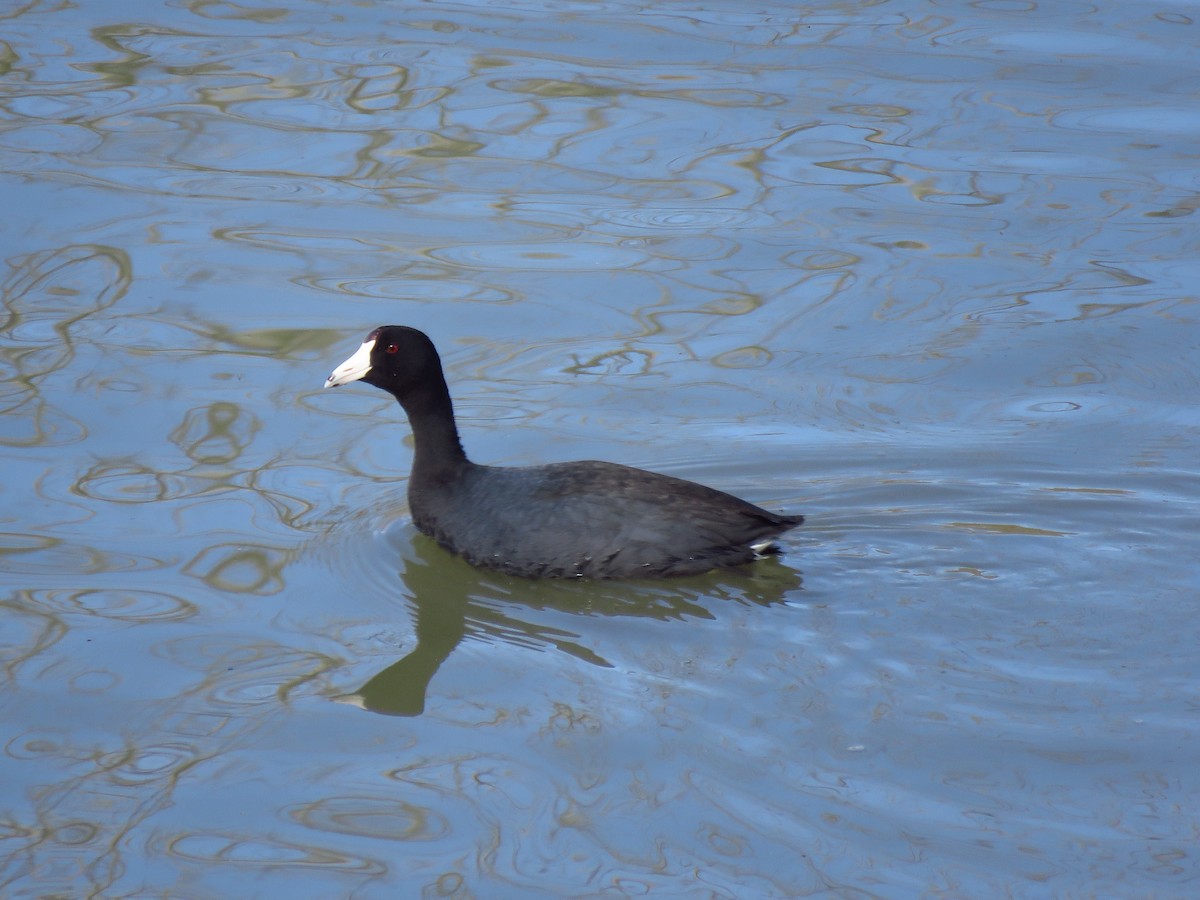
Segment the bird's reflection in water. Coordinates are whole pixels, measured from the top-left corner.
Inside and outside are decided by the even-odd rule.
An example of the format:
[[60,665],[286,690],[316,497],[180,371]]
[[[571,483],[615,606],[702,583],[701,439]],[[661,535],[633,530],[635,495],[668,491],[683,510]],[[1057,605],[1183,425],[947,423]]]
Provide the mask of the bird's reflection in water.
[[440,666],[464,637],[470,636],[489,642],[501,641],[537,649],[553,648],[592,664],[607,667],[609,663],[585,644],[582,635],[520,619],[521,609],[558,611],[585,616],[625,616],[685,621],[691,618],[714,619],[705,604],[735,602],[765,606],[778,602],[801,586],[801,575],[772,557],[741,569],[685,578],[639,582],[530,580],[478,569],[442,549],[431,539],[406,529],[403,551],[406,565],[400,574],[404,586],[416,609],[416,646],[408,655],[379,672],[345,700],[372,712],[413,717],[424,712],[427,687]]

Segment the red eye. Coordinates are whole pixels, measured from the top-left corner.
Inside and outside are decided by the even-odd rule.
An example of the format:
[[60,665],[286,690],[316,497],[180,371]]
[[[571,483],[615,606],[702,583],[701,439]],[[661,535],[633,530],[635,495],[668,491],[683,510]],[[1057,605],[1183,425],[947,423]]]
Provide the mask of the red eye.
[[388,354],[394,354],[398,352],[398,345],[394,343],[387,345],[385,352]]

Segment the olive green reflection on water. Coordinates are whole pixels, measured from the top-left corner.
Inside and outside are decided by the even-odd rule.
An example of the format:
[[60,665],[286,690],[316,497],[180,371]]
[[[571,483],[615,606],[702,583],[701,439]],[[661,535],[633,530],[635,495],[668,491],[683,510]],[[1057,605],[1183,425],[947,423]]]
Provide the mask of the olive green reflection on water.
[[170,438],[187,456],[200,465],[228,464],[237,459],[250,445],[261,424],[257,417],[244,411],[235,404],[223,400],[204,408],[190,410],[183,423],[170,434]]
[[[422,4],[185,0],[147,3],[18,3],[0,14],[0,191],[6,199],[0,330],[0,569],[7,729],[0,741],[0,895],[25,896],[808,896],[1061,893],[1182,896],[1195,874],[1195,746],[1197,439],[1194,160],[1194,17],[1127,3],[923,3],[634,5]],[[388,554],[352,523],[406,472],[403,417],[382,398],[319,392],[335,350],[383,321],[406,321],[441,337],[468,444],[481,460],[518,463],[598,455],[802,502],[805,591],[783,607],[738,607],[779,564],[669,586],[538,585],[477,573],[410,534]],[[417,718],[365,716],[327,700],[362,683],[361,705]],[[405,642],[366,660],[352,648],[394,632]],[[339,556],[302,558],[314,543]]]
[[280,592],[284,586],[283,570],[296,553],[284,548],[248,543],[232,543],[212,546],[203,551],[182,569],[185,573],[199,578],[216,590],[242,594],[271,595]]
[[4,428],[0,433],[0,446],[43,447],[76,442],[87,436],[87,427],[43,395],[43,381],[70,366],[77,354],[75,328],[82,320],[108,309],[125,295],[132,281],[132,266],[128,254],[113,246],[78,244],[28,254],[10,260],[11,270],[0,287],[4,315],[0,330],[9,339],[0,344],[0,363],[8,372],[0,387],[0,414],[5,415]]
[[420,715],[425,710],[428,685],[439,668],[463,638],[469,635],[485,641],[511,643],[537,650],[554,649],[593,665],[610,667],[610,663],[583,643],[579,634],[520,619],[519,609],[551,610],[584,616],[626,616],[662,620],[713,619],[704,604],[715,602],[746,602],[764,606],[779,602],[801,586],[801,575],[772,557],[738,570],[663,582],[532,581],[476,569],[419,533],[414,539],[401,579],[415,606],[417,645],[408,655],[378,673],[353,694],[341,698],[371,711],[404,716]]
[[453,829],[447,818],[429,807],[389,798],[359,795],[323,798],[317,801],[295,807],[288,812],[296,821],[313,830],[361,836],[375,840],[410,841],[431,841],[443,839],[451,834]]

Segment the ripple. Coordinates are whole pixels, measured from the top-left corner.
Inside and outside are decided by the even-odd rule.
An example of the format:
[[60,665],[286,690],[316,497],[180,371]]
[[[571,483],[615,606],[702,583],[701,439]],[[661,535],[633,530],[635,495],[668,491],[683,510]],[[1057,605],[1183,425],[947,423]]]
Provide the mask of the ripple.
[[147,466],[134,462],[121,461],[96,463],[74,483],[72,491],[90,499],[126,504],[138,504],[155,502],[187,496],[190,492],[189,481],[181,476],[158,472]]
[[1007,150],[996,154],[987,153],[956,154],[954,159],[962,168],[974,171],[1011,171],[1037,175],[1079,174],[1092,176],[1119,168],[1123,165],[1117,160],[1078,153]]
[[722,89],[687,89],[657,92],[639,92],[639,96],[660,97],[665,100],[676,101],[683,101],[717,109],[721,108],[743,110],[754,108],[765,108],[786,105],[789,101],[787,97],[776,93],[728,88]]
[[[54,324],[72,323],[85,315],[106,309],[123,296],[132,282],[132,265],[129,256],[122,250],[109,246],[80,244],[41,251],[18,257],[12,262],[12,270],[3,283],[3,304],[13,317],[12,325],[19,323],[26,327],[34,321],[48,321]],[[38,342],[61,344],[61,337],[56,333],[42,331]]]
[[411,112],[440,102],[452,93],[452,89],[446,86],[436,86],[412,88],[404,88],[399,75],[383,78],[372,76],[357,83],[344,97],[343,102],[358,113],[367,114],[377,114],[383,112]]
[[106,552],[93,547],[65,543],[59,539],[41,536],[7,533],[0,533],[0,557],[3,561],[6,574],[57,576],[69,574],[96,574],[102,572],[120,572],[142,571],[161,568],[163,562],[147,557],[141,557],[130,554]]
[[331,667],[332,661],[321,654],[298,650],[266,640],[249,643],[226,634],[206,634],[198,636],[173,639],[154,645],[152,653],[185,668],[205,673],[208,685],[206,704],[222,711],[264,706],[278,707],[295,690]]
[[862,256],[839,250],[822,250],[814,251],[804,250],[786,254],[782,260],[789,266],[806,270],[819,271],[848,268],[862,262]]
[[297,463],[293,464],[276,462],[252,472],[247,487],[272,506],[280,522],[293,529],[307,532],[315,522],[323,522],[330,513],[314,496],[313,486],[325,482],[331,472],[344,477],[345,469],[332,465],[316,466]]
[[1005,201],[1003,196],[979,193],[963,194],[944,193],[932,191],[927,191],[919,197],[920,202],[957,206],[985,206],[996,205]]
[[756,346],[748,346],[739,348],[721,353],[713,359],[713,364],[721,368],[736,369],[745,369],[760,368],[770,365],[774,359],[773,354],[767,349]]
[[249,228],[221,228],[214,231],[216,239],[239,243],[245,243],[258,248],[274,251],[283,251],[327,253],[340,251],[359,252],[366,250],[391,251],[382,241],[363,236],[350,235],[343,232],[257,229]]
[[42,551],[57,547],[61,542],[57,539],[45,536],[19,533],[0,532],[0,553],[5,555],[19,553]]
[[373,797],[336,797],[321,800],[315,803],[295,806],[287,812],[291,817],[310,828],[342,834],[367,836],[371,838],[406,842],[439,840],[451,832],[449,821],[428,808],[392,799],[381,799]]
[[[610,348],[606,343],[594,348],[580,346],[573,354],[575,362],[563,371],[572,374],[611,375],[634,374],[650,374],[654,371],[655,354],[650,351],[622,346],[617,348]],[[543,409],[520,409],[520,418],[532,418],[544,414]],[[515,398],[514,405],[525,401]],[[553,372],[551,368],[542,371]]]
[[29,348],[23,348],[16,360],[25,379],[34,379],[51,374],[65,368],[74,357],[73,349],[62,344],[56,337],[52,344],[49,339],[39,336],[40,332],[58,327],[59,323],[39,323],[29,322],[14,330],[14,337],[17,342],[39,344],[44,346]]
[[1009,405],[1009,411],[1022,418],[1022,413],[1055,414],[1077,412],[1086,408],[1084,403],[1068,400],[1055,400],[1053,401],[1042,401],[1031,403],[1024,401]]
[[183,569],[186,574],[199,578],[214,589],[227,592],[265,596],[278,593],[284,588],[283,570],[293,554],[288,548],[242,543],[209,546],[186,564]]
[[629,247],[620,247],[589,241],[577,241],[546,244],[494,244],[435,248],[426,252],[433,258],[469,268],[531,270],[579,271],[632,268],[644,263],[651,257],[641,252],[635,252]]
[[933,44],[939,45],[982,46],[1004,51],[1016,50],[1027,51],[1041,59],[1047,55],[1058,56],[1096,56],[1111,59],[1128,51],[1129,39],[1118,33],[1105,33],[1080,29],[1063,30],[1037,29],[1012,30],[971,28],[935,38]]
[[11,259],[11,270],[0,287],[6,327],[10,329],[15,344],[0,349],[0,360],[9,371],[4,372],[6,380],[23,387],[3,390],[6,418],[19,424],[20,432],[10,425],[0,443],[14,446],[74,444],[87,436],[87,430],[79,422],[42,398],[42,387],[36,380],[67,368],[75,360],[77,344],[69,338],[78,336],[81,321],[104,310],[124,296],[131,282],[132,271],[129,257],[122,251],[108,246],[80,244],[39,251]]
[[211,832],[185,834],[166,841],[165,852],[189,860],[245,867],[260,867],[267,871],[286,866],[320,867],[351,871],[361,875],[381,876],[387,872],[387,867],[377,861],[318,847],[261,838],[247,838]]
[[[11,129],[0,133],[0,149],[30,156],[20,160],[19,169],[27,169],[32,165],[37,168],[39,157],[44,163],[56,157],[91,153],[103,140],[93,130],[80,126],[39,122],[28,127]],[[14,158],[12,163],[16,164],[19,157]]]
[[959,531],[997,535],[1047,537],[1063,537],[1072,536],[1074,532],[1058,531],[1012,523],[984,522],[944,522],[939,525],[948,531]]
[[492,160],[485,158],[462,160],[452,157],[423,165],[419,162],[404,169],[406,179],[439,187],[453,194],[463,192],[463,185],[471,185],[472,193],[495,190],[540,193],[555,196],[577,193],[588,197],[619,189],[620,179],[603,173],[583,170],[543,161],[523,161],[516,171],[509,160]]
[[120,683],[122,679],[117,673],[107,669],[91,669],[72,675],[68,680],[68,684],[74,694],[102,694],[111,690]]
[[609,98],[618,96],[628,90],[625,86],[585,81],[581,79],[531,78],[516,78],[512,79],[494,79],[489,86],[498,91],[542,98],[564,99],[591,98]]
[[402,495],[380,499],[377,490],[370,490],[366,505],[353,504],[342,510],[331,525],[332,533],[315,538],[302,551],[305,559],[314,561],[345,583],[362,584],[362,590],[372,595],[388,597],[398,595],[397,572],[401,558],[397,553],[408,547],[417,533],[408,517]]
[[287,200],[310,199],[328,196],[333,190],[329,183],[317,179],[282,175],[278,173],[260,173],[240,175],[235,173],[215,173],[211,174],[191,174],[183,178],[164,178],[155,182],[156,189],[165,193],[196,197],[242,200],[254,199],[263,200]]
[[327,661],[315,655],[292,651],[280,648],[279,656],[243,666],[223,676],[222,681],[208,696],[209,702],[216,706],[238,708],[264,706],[276,708],[286,700],[291,691],[327,668]]
[[640,228],[655,228],[673,231],[687,231],[772,225],[775,221],[767,215],[749,210],[710,208],[661,208],[651,209],[599,208],[591,211],[599,220],[622,226]]
[[1029,411],[1042,413],[1043,412],[1049,413],[1070,412],[1081,410],[1083,408],[1082,404],[1077,403],[1070,401],[1048,401],[1034,404],[1028,407]]
[[[1097,391],[1095,397],[1073,396],[1059,396],[1055,399],[1039,400],[1027,396],[986,406],[988,418],[1026,422],[1051,416],[1075,415],[1102,416],[1106,419],[1125,416],[1138,415],[1147,421],[1154,412],[1150,406],[1144,404],[1140,406]],[[1046,390],[1047,394],[1059,393]]]
[[175,621],[190,618],[199,611],[195,604],[168,594],[151,591],[89,589],[79,590],[36,590],[29,593],[30,600],[39,606],[63,614],[80,614],[127,622]]
[[477,302],[493,304],[514,303],[518,298],[514,292],[472,282],[442,278],[421,278],[417,276],[391,276],[365,278],[317,278],[301,279],[297,282],[331,293],[390,300],[436,300],[444,302]]
[[193,746],[182,744],[168,743],[121,751],[109,755],[100,762],[107,770],[107,776],[116,784],[129,787],[174,777],[191,766],[196,761],[197,751]]
[[460,421],[478,421],[485,422],[526,419],[531,415],[531,411],[520,406],[515,403],[502,405],[477,402],[471,402],[469,399],[455,404],[455,410],[457,417]]
[[186,415],[183,423],[170,433],[169,438],[193,461],[202,465],[225,465],[237,460],[249,447],[255,435],[263,427],[257,417],[232,403],[222,401],[211,405],[190,410]]
[[95,746],[79,745],[72,742],[68,736],[60,732],[38,729],[22,733],[9,740],[4,749],[5,753],[9,758],[22,760],[53,759],[57,764],[66,761],[95,763]]
[[41,607],[29,592],[18,592],[10,600],[0,600],[0,614],[4,622],[4,655],[3,668],[10,680],[24,662],[35,659],[47,649],[62,639],[68,632],[68,627],[59,617]]
[[81,846],[91,842],[100,836],[100,827],[94,823],[78,821],[55,826],[52,840],[57,844],[69,846]]
[[1189,107],[1173,107],[1148,105],[1139,107],[1110,107],[1067,110],[1052,117],[1053,126],[1104,133],[1128,135],[1139,141],[1145,141],[1148,135],[1158,134],[1169,135],[1192,135],[1200,133],[1200,109]]
[[900,106],[881,104],[872,104],[856,105],[855,104],[834,106],[830,108],[832,112],[843,113],[871,118],[882,118],[886,119],[901,118],[912,115],[913,110]]

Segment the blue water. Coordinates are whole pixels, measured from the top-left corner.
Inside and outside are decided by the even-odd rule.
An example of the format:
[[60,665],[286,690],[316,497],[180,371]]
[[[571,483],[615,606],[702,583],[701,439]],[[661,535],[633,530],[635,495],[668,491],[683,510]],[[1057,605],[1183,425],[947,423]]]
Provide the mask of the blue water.
[[[0,895],[15,897],[393,897],[1194,896],[1200,881],[1196,521],[1200,513],[1196,217],[1195,13],[1190,5],[1056,2],[708,5],[296,3],[32,3],[0,13],[0,372],[0,705]],[[809,519],[785,539],[785,556],[745,571],[653,584],[533,583],[474,570],[416,533],[407,517],[408,428],[391,399],[363,385],[322,392],[323,378],[383,321],[419,326],[438,343],[472,458],[501,465],[599,457],[691,478]]]

